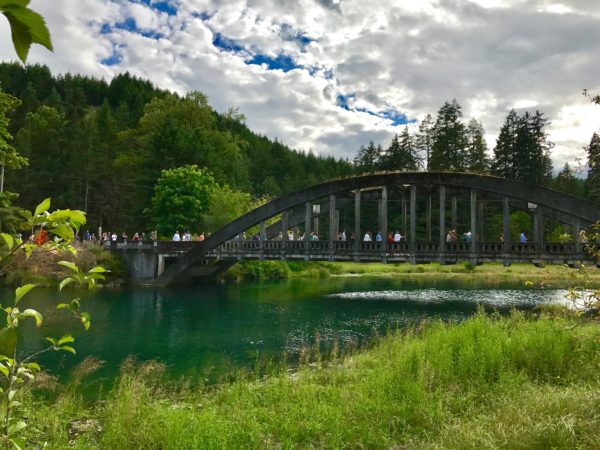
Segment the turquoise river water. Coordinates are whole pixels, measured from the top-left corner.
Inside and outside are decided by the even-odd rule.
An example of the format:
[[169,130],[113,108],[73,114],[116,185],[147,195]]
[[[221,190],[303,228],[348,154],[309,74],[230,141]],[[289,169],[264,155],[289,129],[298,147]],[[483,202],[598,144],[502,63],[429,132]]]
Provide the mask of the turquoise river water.
[[67,312],[55,310],[53,305],[77,295],[73,291],[61,294],[47,290],[35,290],[23,300],[24,304],[38,307],[44,316],[44,325],[39,330],[29,324],[21,329],[23,353],[29,353],[43,347],[43,337],[72,333],[76,338],[77,355],[50,352],[39,359],[52,374],[67,377],[71,369],[87,356],[94,356],[105,362],[103,368],[94,375],[94,382],[103,383],[114,378],[122,361],[131,354],[140,360],[157,360],[167,364],[169,376],[213,381],[237,368],[252,368],[260,358],[278,361],[285,353],[292,362],[303,348],[315,345],[315,335],[319,335],[322,349],[327,350],[336,341],[341,348],[361,346],[376,334],[385,334],[388,330],[406,327],[427,318],[460,321],[475,313],[478,303],[487,308],[507,311],[511,308],[531,308],[537,304],[560,302],[565,293],[557,290],[489,289],[462,288],[451,285],[440,285],[430,288],[390,279],[355,278],[300,279],[276,282],[205,286],[158,290],[143,288],[129,288],[117,290],[100,290],[84,297],[81,309],[91,312],[92,326],[87,333]]

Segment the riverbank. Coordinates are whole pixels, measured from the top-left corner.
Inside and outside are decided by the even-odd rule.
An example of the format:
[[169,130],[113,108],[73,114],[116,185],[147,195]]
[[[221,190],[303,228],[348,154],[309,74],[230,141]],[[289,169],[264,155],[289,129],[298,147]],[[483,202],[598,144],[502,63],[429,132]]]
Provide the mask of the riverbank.
[[34,427],[26,431],[35,442],[47,442],[50,448],[172,449],[251,448],[492,448],[503,447],[529,449],[600,447],[600,424],[596,409],[600,399],[600,328],[587,324],[569,330],[569,320],[547,318],[529,319],[519,312],[505,318],[480,314],[457,325],[432,321],[402,333],[394,333],[377,341],[370,349],[338,359],[335,348],[327,358],[317,352],[305,353],[300,369],[275,368],[266,376],[240,372],[217,385],[192,387],[184,381],[174,384],[166,381],[164,367],[156,363],[136,364],[126,360],[115,387],[99,402],[85,403],[78,388],[81,377],[94,368],[89,362],[70,387],[37,390],[36,401],[30,396],[26,401]]
[[[424,282],[430,284],[454,282],[470,286],[476,285],[493,287],[505,285],[523,285],[528,282],[550,288],[564,288],[581,286],[584,280],[578,270],[559,265],[547,265],[543,267],[537,267],[533,264],[519,263],[506,267],[499,263],[488,263],[477,266],[467,263],[451,265],[441,265],[437,263],[412,265],[408,264],[389,264],[377,263],[361,264],[341,262],[244,261],[235,265],[219,278],[222,282],[258,281],[276,279],[328,277],[332,276],[343,277],[374,277],[402,279],[413,282]],[[600,269],[591,267],[586,270],[588,287],[600,287]]]

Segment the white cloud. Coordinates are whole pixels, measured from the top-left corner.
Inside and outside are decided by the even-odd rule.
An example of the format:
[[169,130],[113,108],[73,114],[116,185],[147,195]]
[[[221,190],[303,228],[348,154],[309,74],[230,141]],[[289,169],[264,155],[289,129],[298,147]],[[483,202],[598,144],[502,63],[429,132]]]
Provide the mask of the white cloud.
[[[552,120],[549,135],[557,144],[552,155],[557,166],[582,155],[582,147],[588,143],[592,132],[600,127],[600,107],[593,108],[579,93],[584,88],[600,92],[597,66],[600,53],[600,3],[586,0],[442,0],[377,2],[318,0],[283,2],[279,0],[179,0],[177,15],[171,16],[140,3],[123,0],[32,0],[32,6],[47,18],[55,45],[54,54],[37,47],[31,51],[30,62],[47,63],[54,72],[76,72],[109,78],[125,70],[150,79],[160,87],[184,93],[191,89],[204,91],[219,112],[238,105],[253,130],[279,139],[296,148],[351,158],[359,146],[373,140],[386,144],[401,127],[384,118],[368,113],[400,112],[415,120],[436,112],[445,101],[455,98],[464,106],[465,118],[476,117],[485,125],[491,147],[509,109],[539,108]],[[244,62],[252,53],[274,58],[285,54],[302,67],[286,72]],[[248,51],[243,56],[213,46],[216,33],[238,43]],[[101,35],[102,24],[113,25],[134,18],[138,30],[152,37],[117,28]],[[116,51],[123,57],[120,63],[109,67],[99,63]],[[10,46],[0,47],[0,59],[15,59]],[[9,40],[9,29],[4,23],[0,24],[0,39]],[[349,111],[339,105],[338,95],[348,96]]]

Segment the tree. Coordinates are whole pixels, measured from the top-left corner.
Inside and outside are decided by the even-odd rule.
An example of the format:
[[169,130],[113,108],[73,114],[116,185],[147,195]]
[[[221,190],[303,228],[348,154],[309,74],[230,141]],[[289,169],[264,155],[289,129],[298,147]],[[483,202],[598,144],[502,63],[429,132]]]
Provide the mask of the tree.
[[542,184],[551,180],[552,165],[550,151],[554,144],[550,142],[544,129],[549,123],[548,119],[544,118],[542,113],[537,111],[532,115],[527,112],[520,118],[515,111],[511,110],[500,132],[494,151],[494,159],[492,163],[492,170],[495,175],[507,178],[534,183]]
[[207,169],[202,169],[195,165],[188,165],[163,171],[154,189],[154,195],[152,199],[152,207],[148,212],[149,219],[155,226],[158,232],[164,236],[169,236],[176,230],[186,231],[199,230],[203,222],[202,215],[208,211],[214,196],[217,186],[211,173]]
[[0,11],[7,19],[10,24],[13,44],[18,56],[23,63],[25,63],[32,43],[37,43],[46,47],[49,51],[53,51],[50,35],[42,16],[27,7],[30,0],[0,0]]
[[374,172],[378,167],[380,161],[382,150],[380,145],[376,147],[373,141],[370,141],[367,147],[361,146],[354,159],[354,164],[359,172]]
[[482,124],[475,119],[471,119],[468,124],[466,132],[467,138],[467,146],[466,150],[467,156],[467,171],[481,174],[488,172],[490,163],[487,154],[487,144],[485,140],[485,132]]
[[598,133],[594,133],[589,144],[586,148],[588,156],[588,174],[586,182],[587,196],[589,199],[600,204],[600,136]]
[[249,211],[252,204],[252,200],[250,195],[244,192],[233,190],[227,185],[221,186],[215,186],[212,196],[210,205],[207,212],[202,216],[206,231],[213,232],[219,229],[238,217]]
[[413,171],[418,169],[420,162],[414,144],[407,127],[405,127],[400,136],[396,135],[393,138],[390,145],[382,156],[380,167],[385,170],[398,170]]
[[446,102],[440,109],[432,131],[433,139],[431,150],[430,165],[432,170],[463,171],[467,170],[467,156],[466,152],[467,142],[467,138],[465,126],[461,121],[462,115],[462,108],[455,99],[451,102]]
[[20,104],[19,100],[7,94],[0,90],[0,193],[4,193],[4,175],[5,167],[12,169],[18,169],[28,164],[27,159],[21,156],[9,142],[12,141],[12,137],[8,131],[9,120],[6,114]]
[[430,161],[432,148],[434,139],[433,136],[433,127],[434,125],[432,116],[428,113],[419,126],[419,132],[415,139],[415,146],[418,152],[422,155],[421,157],[425,162],[425,169],[429,171],[430,165]]
[[580,197],[583,197],[584,193],[584,181],[578,178],[573,171],[568,163],[565,163],[564,167],[557,175],[552,184],[555,189],[565,193]]

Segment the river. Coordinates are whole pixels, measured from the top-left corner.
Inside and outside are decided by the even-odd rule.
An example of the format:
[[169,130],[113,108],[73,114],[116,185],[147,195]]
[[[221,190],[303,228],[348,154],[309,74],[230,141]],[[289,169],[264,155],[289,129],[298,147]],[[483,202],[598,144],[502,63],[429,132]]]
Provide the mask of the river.
[[82,299],[82,309],[91,313],[93,324],[87,333],[66,311],[55,311],[53,305],[75,295],[71,292],[60,294],[47,290],[35,290],[22,301],[24,305],[38,307],[44,316],[44,325],[38,331],[30,323],[21,329],[23,353],[28,353],[42,347],[44,336],[57,336],[70,331],[76,338],[77,355],[53,352],[43,355],[41,362],[50,372],[63,378],[86,356],[94,356],[104,361],[104,367],[92,377],[94,383],[104,383],[114,378],[122,361],[131,354],[140,360],[159,360],[167,365],[169,375],[213,382],[234,369],[255,367],[257,360],[279,360],[285,353],[292,362],[297,358],[301,349],[315,344],[315,335],[319,336],[322,350],[327,351],[335,341],[342,348],[359,347],[377,334],[385,334],[388,330],[406,327],[427,318],[460,321],[475,313],[478,304],[501,311],[507,311],[511,308],[531,308],[537,304],[561,301],[566,292],[553,290],[493,289],[462,288],[456,285],[441,285],[431,288],[391,279],[354,278],[298,279],[278,282],[217,285],[171,289],[128,288],[117,290],[100,290]]

